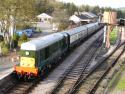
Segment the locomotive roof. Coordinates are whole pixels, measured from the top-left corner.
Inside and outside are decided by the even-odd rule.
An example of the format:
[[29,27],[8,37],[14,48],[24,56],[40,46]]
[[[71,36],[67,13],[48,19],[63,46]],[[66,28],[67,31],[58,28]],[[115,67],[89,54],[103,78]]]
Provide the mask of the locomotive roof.
[[63,35],[59,33],[56,33],[42,37],[40,37],[38,38],[25,43],[21,44],[21,49],[24,50],[38,50],[48,46],[54,43],[55,42],[59,41],[59,40],[63,39]]

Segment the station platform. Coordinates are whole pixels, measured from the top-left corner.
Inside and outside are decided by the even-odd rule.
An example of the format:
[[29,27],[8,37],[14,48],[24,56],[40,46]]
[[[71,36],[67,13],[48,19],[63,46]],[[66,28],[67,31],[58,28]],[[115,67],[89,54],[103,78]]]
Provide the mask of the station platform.
[[3,71],[0,71],[0,81],[4,78],[8,76],[13,72],[14,68],[10,68]]

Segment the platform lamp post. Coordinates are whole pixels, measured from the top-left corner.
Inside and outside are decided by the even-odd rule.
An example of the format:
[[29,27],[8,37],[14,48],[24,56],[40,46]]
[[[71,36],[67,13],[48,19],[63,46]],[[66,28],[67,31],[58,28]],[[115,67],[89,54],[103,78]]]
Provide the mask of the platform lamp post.
[[116,24],[117,20],[116,22],[117,17],[117,13],[112,11],[105,11],[103,15],[103,23],[105,23],[106,24],[104,28],[104,41],[103,41],[105,45],[105,46],[108,50],[110,47],[110,33],[112,30],[115,25],[116,27]]

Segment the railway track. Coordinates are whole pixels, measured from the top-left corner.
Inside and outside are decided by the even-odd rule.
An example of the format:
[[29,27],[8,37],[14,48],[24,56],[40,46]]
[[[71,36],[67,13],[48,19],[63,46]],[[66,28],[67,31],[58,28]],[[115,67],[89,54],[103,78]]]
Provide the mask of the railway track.
[[85,52],[87,53],[82,57],[80,61],[71,66],[66,72],[66,74],[65,72],[62,78],[61,76],[61,78],[56,86],[52,91],[51,94],[63,94],[67,93],[70,89],[71,88],[76,84],[79,79],[85,76],[86,76],[86,75],[88,71],[88,67],[90,66],[91,62],[91,61],[97,50],[100,46],[102,43],[102,35],[98,40],[98,42],[96,39],[96,42],[92,44],[89,50]]
[[31,82],[29,82],[19,81],[15,80],[15,83],[11,84],[10,87],[6,88],[7,89],[0,94],[27,94],[32,87],[33,89],[33,87],[38,81],[38,79]]
[[106,58],[91,70],[90,70],[86,76],[87,77],[81,78],[81,80],[77,81],[79,82],[75,84],[73,88],[71,88],[67,94],[95,94],[97,88],[100,82],[105,76],[111,68],[115,65],[117,61],[120,57],[124,51],[125,50],[124,43],[122,44],[115,49],[118,49],[114,51],[111,56]]
[[[38,81],[28,82],[18,81],[14,79],[10,80],[12,81],[8,81],[8,83],[6,83],[5,87],[0,87],[1,91],[0,89],[0,94],[27,94],[38,82],[39,84],[39,79],[36,80]],[[80,72],[81,74],[82,70],[80,67],[79,70],[78,74],[80,77],[79,72]],[[96,44],[93,45],[97,48],[96,46],[100,46]],[[87,67],[87,65],[85,64],[82,66],[86,66],[85,70]],[[93,48],[93,52],[95,51]],[[89,63],[89,59],[87,59],[88,61]],[[93,55],[95,54],[91,54]]]
[[[97,42],[93,44],[93,45],[91,49],[89,49],[89,52],[83,57],[86,58],[86,59],[84,59],[82,58],[82,60],[85,60],[83,62],[88,62],[85,64],[82,63],[82,61],[77,63],[77,64],[75,64],[75,66],[72,66],[72,68],[69,69],[69,70],[67,70],[67,74],[65,74],[66,77],[64,77],[64,78],[62,77],[63,78],[63,81],[61,83],[58,84],[58,86],[57,86],[58,88],[55,88],[54,91],[52,92],[52,94],[56,94],[57,93],[57,94],[74,94],[74,93],[78,93],[78,94],[95,94],[93,92],[95,92],[95,89],[97,88],[98,84],[101,81],[102,77],[104,77],[106,71],[101,71],[99,72],[99,70],[104,70],[105,68],[107,68],[106,70],[108,70],[108,68],[111,68],[109,64],[109,67],[107,68],[107,65],[104,64],[105,65],[101,64],[101,65],[99,65],[100,67],[97,67],[97,69],[95,70],[94,71],[93,74],[91,76],[88,76],[88,74],[89,72],[88,72],[88,68],[91,62],[90,62],[91,60],[90,59],[92,59],[93,56],[94,56],[94,52],[96,52],[97,48],[101,45],[99,44],[100,42]],[[32,87],[35,85],[34,83],[36,83],[37,81],[34,82],[19,82],[15,84],[14,86],[9,88],[8,90],[6,90],[6,92],[0,94],[26,94],[27,92],[29,92],[30,89],[32,89]],[[84,85],[81,85],[81,87],[78,89],[76,85],[78,85],[79,81],[81,81],[81,78],[83,80],[84,77],[84,81],[82,81],[83,83],[82,84],[84,84]],[[123,46],[119,46],[117,47],[118,50],[120,48],[121,49],[122,48],[122,49],[125,48]],[[90,83],[90,86],[93,86],[90,89],[89,86],[88,87],[87,86],[85,86],[87,84],[88,85],[88,83]],[[87,88],[84,89],[83,87],[82,90],[84,90],[84,92],[83,91],[81,91],[81,89],[80,89],[83,86],[87,87]],[[117,50],[114,52],[115,55],[118,55],[118,54],[115,54],[117,52]],[[88,93],[85,92],[85,91],[88,91]],[[62,87],[63,86],[65,85],[65,87]],[[113,57],[116,57],[116,56],[113,56]],[[113,61],[113,62],[116,62],[116,61]],[[97,79],[99,79],[98,82]],[[89,58],[87,59],[88,56]],[[87,78],[86,80],[85,78]],[[61,84],[62,86],[60,86]],[[63,88],[62,90],[61,88]],[[77,92],[78,90],[79,92]],[[119,50],[122,51],[122,50]],[[61,89],[61,92],[60,89]],[[82,93],[79,93],[82,92]],[[116,60],[118,60],[116,59]],[[96,74],[94,75],[94,74]],[[96,78],[94,79],[94,78]],[[66,82],[64,83],[64,82]],[[87,82],[89,82],[87,83]],[[74,88],[74,87],[76,87]],[[92,52],[93,52],[93,53]],[[120,56],[120,55],[119,56]],[[107,59],[108,59],[108,58]],[[110,59],[109,59],[110,60]],[[102,63],[102,62],[101,62]],[[113,64],[114,64],[114,63]],[[102,67],[101,67],[102,66]],[[102,74],[103,74],[103,75]],[[102,75],[102,76],[101,76]],[[67,80],[68,79],[68,80]],[[92,82],[91,81],[92,81]],[[90,82],[91,82],[91,83]],[[86,83],[86,84],[85,84]],[[93,84],[94,83],[94,84]],[[59,87],[58,86],[59,86]],[[61,88],[60,88],[61,87]],[[89,89],[88,88],[89,88]],[[93,91],[94,90],[94,91]],[[85,93],[84,92],[85,92]]]
[[8,94],[22,94],[26,93],[29,88],[32,88],[30,87],[34,84],[33,83],[27,82],[21,82],[17,84],[13,87],[13,88],[9,90]]

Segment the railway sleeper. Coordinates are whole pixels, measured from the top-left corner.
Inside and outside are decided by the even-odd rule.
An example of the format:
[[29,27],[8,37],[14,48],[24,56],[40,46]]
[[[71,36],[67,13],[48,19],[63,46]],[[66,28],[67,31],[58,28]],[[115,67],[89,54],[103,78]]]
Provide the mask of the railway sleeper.
[[80,74],[78,73],[71,73],[66,76],[73,76],[71,75],[77,76]]
[[66,79],[73,79],[77,80],[79,78],[76,76],[73,77],[69,76],[71,77],[66,77]]

